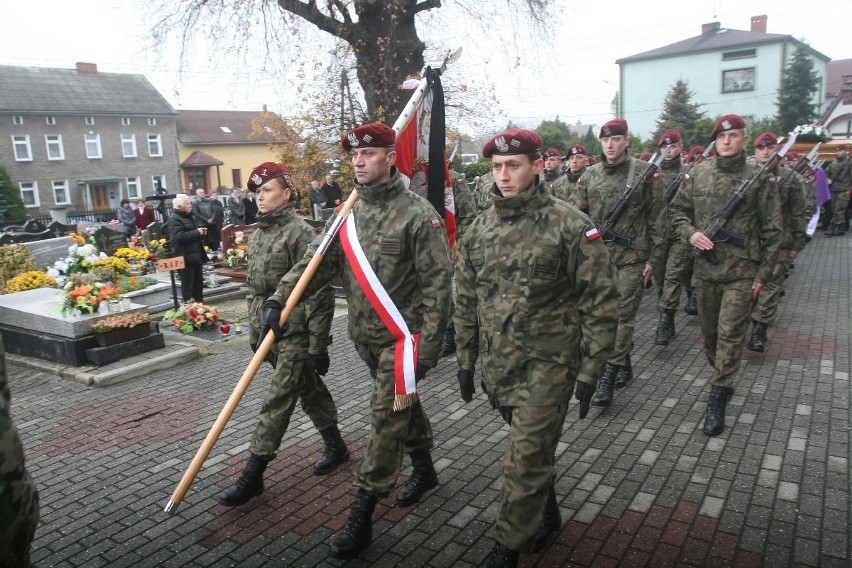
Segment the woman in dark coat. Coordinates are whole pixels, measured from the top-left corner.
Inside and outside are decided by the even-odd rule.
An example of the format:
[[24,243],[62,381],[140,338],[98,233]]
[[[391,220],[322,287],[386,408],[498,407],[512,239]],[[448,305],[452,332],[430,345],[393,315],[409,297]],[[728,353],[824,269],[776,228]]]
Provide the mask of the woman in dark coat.
[[180,271],[182,299],[184,303],[194,300],[198,302],[203,302],[203,264],[206,258],[204,250],[203,240],[207,232],[206,227],[197,227],[193,218],[191,201],[187,195],[178,193],[173,202],[174,213],[168,223],[169,246],[173,256],[184,256],[185,268]]

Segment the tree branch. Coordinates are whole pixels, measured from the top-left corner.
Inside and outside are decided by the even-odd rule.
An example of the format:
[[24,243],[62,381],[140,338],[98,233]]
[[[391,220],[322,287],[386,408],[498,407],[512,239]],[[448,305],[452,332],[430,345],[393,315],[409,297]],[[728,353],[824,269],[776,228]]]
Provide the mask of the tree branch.
[[284,10],[301,18],[317,27],[317,28],[343,40],[348,41],[351,36],[350,26],[352,22],[342,22],[323,14],[314,2],[305,2],[298,0],[277,0],[279,7]]
[[419,12],[441,7],[441,0],[425,0],[422,2],[418,3],[413,7],[412,14],[420,13]]

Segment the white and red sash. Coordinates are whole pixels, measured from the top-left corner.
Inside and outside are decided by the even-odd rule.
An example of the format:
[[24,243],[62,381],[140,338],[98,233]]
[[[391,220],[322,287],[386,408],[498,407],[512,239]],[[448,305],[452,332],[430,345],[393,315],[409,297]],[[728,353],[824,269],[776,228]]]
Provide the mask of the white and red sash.
[[357,236],[354,213],[350,213],[339,232],[344,253],[358,283],[369,302],[396,341],[395,352],[395,395],[393,409],[399,411],[409,407],[417,401],[416,384],[415,379],[420,333],[412,334],[400,312],[371,267],[364,253]]

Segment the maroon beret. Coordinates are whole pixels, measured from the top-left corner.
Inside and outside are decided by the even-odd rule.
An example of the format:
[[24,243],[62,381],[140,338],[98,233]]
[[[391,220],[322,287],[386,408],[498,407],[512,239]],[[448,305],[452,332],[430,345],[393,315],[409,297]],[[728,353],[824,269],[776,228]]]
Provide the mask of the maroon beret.
[[649,161],[652,156],[653,155],[649,152],[644,152],[640,154],[639,159],[645,161]]
[[720,118],[712,131],[710,135],[710,141],[715,140],[720,133],[731,130],[741,129],[745,129],[745,121],[740,115],[729,114]]
[[396,135],[393,129],[382,123],[369,123],[352,130],[345,134],[341,141],[341,146],[346,152],[350,152],[354,148],[386,147],[390,147],[394,145],[396,140]]
[[589,156],[588,159],[588,166],[591,166],[595,164],[596,163],[596,159],[592,156]]
[[788,151],[785,156],[786,159],[791,160],[797,160],[799,157],[798,153],[794,151]]
[[628,127],[627,122],[623,119],[617,118],[609,121],[602,126],[599,134],[599,138],[621,135],[627,135],[628,131]]
[[763,148],[777,145],[778,142],[776,137],[773,133],[769,132],[765,132],[756,137],[753,144],[753,148]]
[[544,157],[556,157],[561,158],[561,154],[558,149],[552,147],[547,149],[544,153]]
[[293,187],[290,179],[291,171],[286,165],[272,162],[264,162],[252,170],[247,186],[248,190],[253,192],[270,180],[277,177],[284,176],[288,187]]
[[584,146],[577,144],[570,146],[567,157],[578,155],[588,155],[588,151]]
[[541,137],[537,132],[530,130],[515,128],[511,128],[491,139],[483,146],[482,153],[485,158],[489,158],[494,154],[507,155],[526,154],[533,153],[538,151],[543,142]]
[[681,141],[681,137],[678,131],[671,129],[664,132],[658,141],[657,147],[660,147],[671,144],[677,143]]

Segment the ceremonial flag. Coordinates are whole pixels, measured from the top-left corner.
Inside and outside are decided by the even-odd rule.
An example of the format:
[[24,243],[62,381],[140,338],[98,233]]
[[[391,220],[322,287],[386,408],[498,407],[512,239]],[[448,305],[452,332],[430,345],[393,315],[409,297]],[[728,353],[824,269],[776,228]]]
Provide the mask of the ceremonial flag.
[[[439,73],[435,73],[430,80],[431,86],[422,103],[398,136],[396,144],[397,156],[396,167],[409,181],[409,189],[430,201],[444,220],[450,246],[455,245],[456,225],[454,197],[446,157],[444,99]],[[412,92],[421,84],[418,80],[407,80],[403,85],[404,90]],[[427,68],[427,73],[433,70]]]

